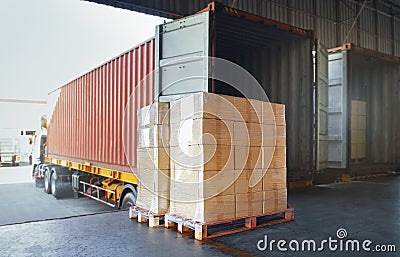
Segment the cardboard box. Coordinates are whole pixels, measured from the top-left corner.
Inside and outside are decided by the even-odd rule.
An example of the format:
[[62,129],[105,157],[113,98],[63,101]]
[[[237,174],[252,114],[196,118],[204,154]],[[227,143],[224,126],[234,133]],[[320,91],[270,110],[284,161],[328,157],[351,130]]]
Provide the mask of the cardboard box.
[[351,145],[351,159],[356,159],[357,157],[357,144],[352,142]]
[[263,191],[266,191],[274,189],[286,189],[286,185],[287,169],[285,168],[281,168],[279,169],[267,169],[264,176],[263,177]]
[[143,128],[155,125],[168,124],[169,124],[169,103],[158,102],[151,105],[143,107],[137,111],[138,127],[139,128]]
[[233,122],[214,119],[187,119],[178,124],[176,123],[171,123],[170,132],[170,146],[182,146],[203,144],[204,145],[232,145],[233,139]]
[[233,144],[235,145],[242,146],[262,146],[263,140],[262,134],[263,130],[263,126],[261,124],[257,123],[256,123],[234,122]]
[[262,147],[262,168],[272,168],[270,169],[286,168],[286,147]]
[[216,145],[189,145],[187,146],[178,146],[170,148],[170,158],[171,166],[175,169],[186,169],[209,170],[234,170],[234,146]]
[[263,189],[262,185],[263,179],[263,174],[262,170],[236,170],[235,173],[235,185],[234,183],[235,194],[243,194],[255,192],[261,192]]
[[351,111],[352,115],[366,115],[366,104],[368,104],[364,101],[360,101],[352,100],[351,107],[352,108]]
[[214,94],[211,93],[199,92],[187,96],[172,102],[171,105],[171,123],[178,123],[183,120],[192,119],[199,119],[203,118],[218,119],[234,121],[235,120],[241,121],[240,114],[234,105],[234,97],[230,96]]
[[356,130],[351,130],[351,142],[354,143],[361,143],[365,144],[366,142],[366,130],[362,130],[358,129]]
[[237,194],[235,195],[236,203],[235,201],[236,207],[236,218],[246,217],[251,216],[259,215],[262,214],[263,202],[263,192],[252,192],[254,193]]
[[137,151],[137,164],[138,170],[155,170],[159,169],[164,170],[170,170],[169,148],[157,147],[153,147],[155,148],[138,148]]
[[176,193],[176,201],[171,201],[171,207],[169,213],[181,216],[188,219],[203,223],[207,223],[232,219],[235,217],[235,195],[224,195],[218,196],[208,199],[200,199],[197,201],[183,201],[187,198],[184,194],[180,193]]
[[285,118],[285,106],[286,105],[267,102],[263,102],[262,107],[262,123],[264,124],[282,126],[286,125]]
[[138,131],[138,146],[136,146],[140,148],[157,147],[169,147],[169,140],[170,142],[169,133],[169,124],[165,124],[161,125],[153,125],[146,128],[139,128]]
[[137,199],[136,202],[136,206],[143,208],[152,212],[156,214],[164,214],[168,212],[170,204],[169,203],[169,191],[165,192],[154,192],[146,187],[142,185],[139,184],[138,189]]
[[235,97],[234,100],[234,104],[241,116],[241,118],[237,121],[244,121],[250,123],[256,123],[260,124],[262,120],[262,106],[263,102],[261,101],[250,99],[243,98],[239,97]]
[[235,155],[234,166],[235,170],[241,170],[246,169],[244,170],[261,169],[262,167],[262,159],[263,161],[262,147],[254,147],[240,146],[236,146],[234,147]]
[[281,211],[287,209],[287,189],[272,189],[274,190],[263,191],[263,212],[264,214],[276,211]]
[[183,193],[188,196],[190,196],[191,200],[195,199],[208,198],[213,197],[219,195],[225,195],[234,194],[235,173],[233,170],[229,171],[205,171],[191,170],[185,169],[183,170],[172,170],[171,174],[173,174],[171,177],[171,191]]
[[286,147],[286,126],[282,126],[268,125],[263,124],[262,127],[262,146],[275,147],[273,146],[282,147]]
[[139,170],[137,174],[138,178],[140,184],[144,186],[149,190],[153,191],[154,192],[169,192],[170,190],[170,170],[149,170],[143,169],[145,170]]
[[233,144],[240,146],[286,146],[286,126],[280,126],[261,124],[254,123],[234,122],[234,137]]
[[364,143],[358,143],[356,147],[357,147],[357,158],[359,159],[366,158],[366,144]]

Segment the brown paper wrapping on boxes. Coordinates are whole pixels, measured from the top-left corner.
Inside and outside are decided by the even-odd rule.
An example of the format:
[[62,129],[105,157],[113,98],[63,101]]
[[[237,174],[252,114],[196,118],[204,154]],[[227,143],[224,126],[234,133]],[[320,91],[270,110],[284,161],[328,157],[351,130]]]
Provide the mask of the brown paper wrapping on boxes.
[[286,209],[287,207],[287,189],[272,189],[274,190],[263,191],[263,213],[268,213],[276,211],[281,211]]
[[190,119],[197,119],[201,118],[212,119],[218,119],[234,121],[238,121],[242,120],[239,113],[234,106],[234,97],[230,96],[213,94],[201,92],[195,93],[175,101],[171,102],[171,112],[170,117],[171,119],[171,123],[178,123],[183,120]]
[[218,145],[189,145],[187,146],[178,146],[170,148],[171,162],[171,168],[177,169],[181,169],[185,168],[189,169],[208,170],[234,170],[234,146]]
[[154,125],[169,124],[169,103],[158,102],[148,106],[146,106],[138,110],[137,114],[138,124],[138,128],[143,128],[148,127]]
[[152,170],[160,169],[163,170],[169,170],[170,168],[169,148],[159,147],[155,147],[153,148],[141,148],[137,149],[137,165],[139,170],[143,169]]
[[263,192],[259,191],[261,192],[257,192],[242,194],[237,194],[235,195],[236,203],[235,201],[236,207],[236,218],[259,215],[262,214],[263,200]]

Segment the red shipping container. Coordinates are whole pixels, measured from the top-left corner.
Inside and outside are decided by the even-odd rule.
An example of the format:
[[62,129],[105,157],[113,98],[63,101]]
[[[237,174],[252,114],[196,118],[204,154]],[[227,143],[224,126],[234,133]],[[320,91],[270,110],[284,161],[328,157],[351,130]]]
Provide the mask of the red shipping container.
[[[152,103],[154,98],[153,78],[137,87],[138,83],[154,70],[155,39],[153,38],[128,51],[59,88],[59,95],[49,120],[47,136],[47,151],[49,157],[85,164],[89,163],[94,166],[121,171],[130,172],[136,172],[137,122],[136,118],[137,110]],[[125,113],[128,103],[131,108]]]

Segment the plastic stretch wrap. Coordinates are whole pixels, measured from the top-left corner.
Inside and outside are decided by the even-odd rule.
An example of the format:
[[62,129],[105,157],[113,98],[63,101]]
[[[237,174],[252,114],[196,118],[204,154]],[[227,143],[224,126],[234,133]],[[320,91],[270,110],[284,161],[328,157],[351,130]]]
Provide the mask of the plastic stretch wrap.
[[[140,170],[139,176],[140,180],[138,201],[138,205],[158,213],[167,211],[171,214],[199,222],[205,223],[257,215],[268,212],[286,209],[286,136],[285,109],[284,105],[267,103],[248,99],[204,93],[195,93],[170,103],[169,113],[163,106],[155,108],[160,113],[152,113],[150,106],[138,112],[140,122],[139,135],[138,161]],[[144,119],[144,112],[150,113],[150,119]],[[160,120],[168,120],[168,123],[161,124]],[[163,200],[169,198],[169,205]]]
[[151,105],[146,106],[142,108],[137,111],[138,124],[138,128],[143,128],[148,127],[154,125],[169,124],[169,103],[157,102],[159,103],[154,103]]
[[162,214],[167,213],[169,209],[170,193],[170,169],[169,146],[170,135],[169,128],[169,103],[156,103],[138,110],[138,147],[137,152],[138,168],[137,175],[139,180],[137,200],[136,205],[157,214]]

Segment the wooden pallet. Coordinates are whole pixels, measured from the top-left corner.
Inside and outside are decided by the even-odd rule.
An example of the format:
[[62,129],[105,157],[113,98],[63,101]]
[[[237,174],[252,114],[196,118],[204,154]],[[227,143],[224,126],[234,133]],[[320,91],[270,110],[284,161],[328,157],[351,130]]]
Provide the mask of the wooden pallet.
[[[292,221],[294,220],[294,210],[290,205],[286,210],[273,212],[267,214],[233,219],[209,223],[201,223],[172,214],[166,214],[164,220],[164,227],[168,228],[177,226],[177,231],[180,233],[184,233],[190,231],[194,231],[194,235],[195,239],[200,240],[217,237],[249,230],[261,227]],[[217,232],[210,233],[211,229],[218,230]]]
[[159,227],[164,225],[164,214],[157,214],[143,208],[142,208],[135,206],[131,206],[129,210],[129,218],[134,219],[138,219],[136,220],[140,223],[148,222],[150,228],[152,228]]

